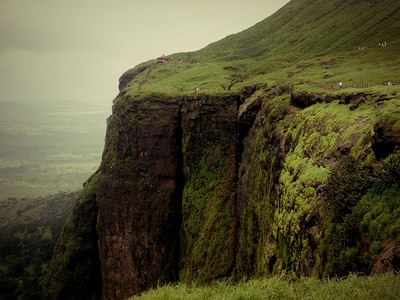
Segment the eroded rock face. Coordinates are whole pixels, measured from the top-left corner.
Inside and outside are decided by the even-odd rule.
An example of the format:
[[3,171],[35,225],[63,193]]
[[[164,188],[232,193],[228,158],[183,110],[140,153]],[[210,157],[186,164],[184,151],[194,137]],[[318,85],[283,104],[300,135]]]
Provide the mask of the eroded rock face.
[[227,97],[204,97],[172,99],[119,99],[114,106],[113,115],[109,120],[103,162],[100,168],[101,178],[97,190],[98,215],[97,224],[104,299],[124,299],[145,290],[158,283],[178,280],[178,270],[184,279],[208,281],[230,275],[234,265],[236,246],[236,205],[237,143],[238,134],[237,123],[238,97]]
[[180,105],[174,100],[145,99],[140,101],[120,102],[114,105],[112,117],[108,121],[108,128],[103,159],[100,169],[102,179],[98,187],[97,201],[99,209],[97,223],[99,238],[99,250],[101,265],[103,299],[125,299],[146,289],[159,282],[177,280],[179,231],[181,219],[181,152]]
[[[239,96],[158,97],[134,98],[122,93],[116,100],[109,120],[103,159],[99,170],[86,186],[85,200],[77,208],[70,232],[73,239],[61,241],[54,263],[64,262],[54,269],[56,273],[54,287],[59,291],[69,291],[68,297],[58,299],[80,299],[75,290],[67,290],[77,279],[76,274],[83,274],[95,292],[89,295],[95,300],[101,293],[103,299],[125,299],[160,283],[178,280],[204,282],[225,278],[243,279],[253,276],[293,272],[299,275],[345,275],[351,272],[371,272],[374,255],[387,253],[381,240],[396,240],[398,231],[386,227],[397,218],[395,210],[400,193],[397,177],[400,162],[396,139],[397,121],[382,125],[375,118],[378,109],[393,114],[394,106],[376,105],[371,101],[357,103],[360,109],[334,95],[322,98],[317,95],[292,96],[286,88],[277,87],[258,92],[253,90],[245,92],[246,99]],[[378,154],[374,145],[387,145],[392,145],[385,157]],[[380,220],[383,230],[382,236],[376,236],[374,226]],[[377,211],[376,221],[367,214],[371,208]],[[75,261],[85,261],[83,270]],[[397,253],[394,260],[391,265],[397,265]]]
[[98,236],[96,230],[96,222],[98,209],[96,202],[96,188],[98,177],[97,172],[86,184],[73,211],[72,215],[67,221],[62,231],[54,251],[53,257],[49,267],[48,273],[44,280],[46,288],[44,292],[44,299],[71,300],[75,299],[80,300],[93,300],[100,299],[101,291],[101,279],[99,255],[97,245]]
[[[235,277],[240,279],[255,276],[262,276],[284,272],[293,272],[299,275],[344,276],[351,272],[370,274],[375,255],[391,258],[378,263],[384,271],[397,264],[396,251],[388,252],[382,242],[385,238],[396,239],[398,235],[389,224],[398,217],[394,209],[400,205],[398,180],[396,176],[399,164],[395,131],[398,117],[397,112],[391,110],[391,106],[383,107],[396,121],[375,121],[380,109],[372,101],[359,103],[361,109],[353,109],[355,96],[347,97],[352,101],[342,102],[340,96],[327,96],[325,101],[313,101],[319,97],[311,95],[291,97],[285,93],[271,97],[264,93],[261,107],[252,126],[243,141],[243,150],[239,167],[237,201],[239,220],[238,253],[235,264]],[[386,156],[380,156],[374,149],[374,142],[386,149]],[[370,136],[375,127],[375,136]],[[377,225],[383,228],[376,232]]]
[[376,123],[374,127],[373,148],[376,155],[379,159],[386,158],[390,154],[394,152],[395,150],[400,149],[400,120],[393,118],[387,118],[387,117],[380,120]]
[[278,122],[287,112],[287,102],[283,101],[282,109],[274,110],[272,105],[267,104],[274,95],[264,96],[255,99],[254,104],[261,103],[257,105],[247,105],[248,100],[242,104],[239,115],[239,123],[242,129],[241,151],[241,161],[238,173],[237,201],[239,216],[238,247],[234,275],[237,279],[248,278],[255,274],[266,274],[271,273],[277,258],[273,250],[269,251],[268,247],[274,243],[271,237],[271,221],[274,215],[275,205],[279,199],[279,178],[285,153],[284,143],[276,129]]
[[381,252],[379,256],[375,260],[373,268],[373,273],[399,272],[400,270],[400,243],[395,241],[385,241]]
[[195,280],[205,282],[229,276],[234,266],[237,243],[237,225],[236,194],[237,172],[239,154],[238,149],[238,134],[237,117],[239,96],[229,96],[227,97],[201,97],[187,101],[182,108],[183,149],[185,182],[182,203],[181,254],[180,273],[180,279],[187,281]]

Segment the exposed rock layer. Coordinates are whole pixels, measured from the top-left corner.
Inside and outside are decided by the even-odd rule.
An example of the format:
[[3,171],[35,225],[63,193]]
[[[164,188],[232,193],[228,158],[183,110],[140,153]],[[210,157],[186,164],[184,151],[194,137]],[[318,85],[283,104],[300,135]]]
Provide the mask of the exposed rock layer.
[[125,299],[150,287],[155,283],[177,279],[179,234],[181,211],[181,196],[182,192],[181,169],[180,105],[175,101],[153,99],[149,101],[134,101],[126,103],[120,102],[114,106],[112,117],[108,121],[108,127],[103,160],[100,168],[101,180],[98,185],[97,200],[99,211],[97,221],[99,237],[99,249],[103,282],[103,295],[105,299]]
[[[375,262],[375,269],[396,270],[397,266],[387,266],[389,260],[373,259],[377,254],[386,257],[388,241],[397,240],[400,226],[392,226],[398,217],[400,190],[398,185],[400,164],[396,131],[398,121],[384,122],[386,115],[397,116],[396,98],[378,105],[374,95],[361,95],[327,96],[290,94],[287,86],[268,89],[247,89],[243,95],[186,97],[176,98],[164,97],[130,98],[122,93],[115,101],[112,116],[109,120],[103,160],[99,170],[86,186],[86,197],[76,209],[72,223],[65,231],[75,232],[69,242],[65,236],[56,250],[53,266],[53,290],[63,291],[79,278],[67,268],[78,268],[73,258],[80,253],[85,262],[77,274],[83,274],[92,289],[91,297],[97,298],[101,287],[103,299],[125,299],[159,283],[179,280],[205,282],[228,277],[240,279],[252,276],[291,272],[301,275],[345,275],[349,272],[371,273]],[[69,289],[69,294],[52,293],[55,299],[78,299],[82,296]],[[54,275],[63,273],[63,268],[68,271],[64,277]],[[97,281],[101,268],[102,282]]]

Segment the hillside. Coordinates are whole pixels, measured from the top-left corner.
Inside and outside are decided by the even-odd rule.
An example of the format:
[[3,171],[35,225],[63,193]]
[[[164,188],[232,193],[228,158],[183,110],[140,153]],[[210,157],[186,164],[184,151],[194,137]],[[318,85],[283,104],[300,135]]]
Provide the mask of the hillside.
[[[356,0],[352,1],[297,0],[290,2],[275,14],[245,31],[228,37],[196,52],[170,55],[166,64],[160,64],[155,61],[150,61],[127,72],[123,80],[127,86],[131,75],[135,77],[126,92],[133,95],[152,93],[179,94],[194,94],[197,87],[204,94],[225,93],[230,89],[236,91],[249,84],[289,82],[302,89],[334,89],[337,82],[341,81],[348,85],[359,87],[370,86],[382,86],[384,82],[398,80],[400,73],[400,62],[398,54],[400,50],[400,3],[391,1]],[[386,42],[387,46],[383,48],[378,45],[382,42]]]
[[222,280],[241,281],[253,278],[290,275],[296,278],[307,276],[321,278],[342,277],[354,273],[366,275],[400,271],[400,123],[399,46],[399,4],[387,1],[345,1],[293,0],[277,13],[244,32],[228,37],[197,52],[177,54],[144,63],[126,72],[120,79],[119,86],[121,91],[114,101],[112,115],[108,120],[105,146],[100,167],[86,182],[73,215],[64,226],[47,273],[43,279],[46,299],[125,299],[166,283],[207,284]]
[[41,292],[40,281],[40,277],[45,272],[47,264],[50,260],[54,246],[62,227],[67,217],[72,211],[78,197],[78,193],[61,193],[51,196],[35,198],[24,198],[20,199],[12,198],[0,201],[0,299],[40,299]]

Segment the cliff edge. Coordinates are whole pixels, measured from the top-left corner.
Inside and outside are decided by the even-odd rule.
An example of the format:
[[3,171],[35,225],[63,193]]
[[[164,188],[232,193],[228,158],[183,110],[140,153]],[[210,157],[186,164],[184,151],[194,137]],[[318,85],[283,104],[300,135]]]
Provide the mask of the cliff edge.
[[[120,93],[114,101],[112,116],[108,120],[105,150],[100,168],[86,183],[80,200],[58,241],[46,283],[47,299],[127,299],[161,283],[180,281],[205,283],[225,278],[236,280],[273,274],[290,273],[300,276],[343,276],[353,272],[367,274],[400,270],[400,89],[393,78],[400,73],[394,53],[399,49],[399,31],[391,31],[390,37],[383,28],[397,28],[400,6],[386,1],[330,1],[295,0],[267,19],[248,30],[211,45],[197,52],[178,54],[144,63],[126,72],[120,79]],[[354,24],[338,21],[351,17],[360,27],[347,32]],[[308,20],[313,23],[313,34],[307,36]],[[390,39],[390,47],[385,48],[378,42]]]

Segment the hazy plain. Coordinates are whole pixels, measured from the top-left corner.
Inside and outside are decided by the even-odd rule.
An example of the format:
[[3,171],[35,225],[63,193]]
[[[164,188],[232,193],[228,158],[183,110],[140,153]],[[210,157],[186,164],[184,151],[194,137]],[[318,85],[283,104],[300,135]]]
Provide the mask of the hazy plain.
[[0,200],[12,197],[33,197],[46,195],[63,191],[67,192],[78,190],[91,173],[95,171],[99,164],[104,143],[106,119],[110,113],[111,105],[99,104],[89,104],[77,101],[36,101],[25,101],[11,102],[4,101],[0,102]]

